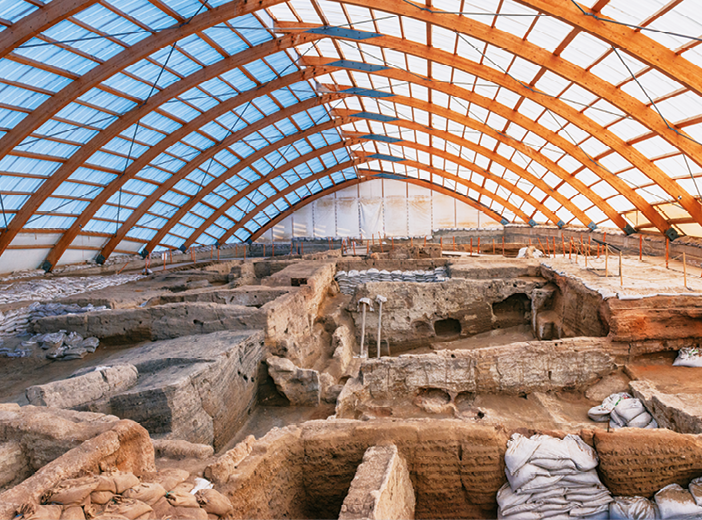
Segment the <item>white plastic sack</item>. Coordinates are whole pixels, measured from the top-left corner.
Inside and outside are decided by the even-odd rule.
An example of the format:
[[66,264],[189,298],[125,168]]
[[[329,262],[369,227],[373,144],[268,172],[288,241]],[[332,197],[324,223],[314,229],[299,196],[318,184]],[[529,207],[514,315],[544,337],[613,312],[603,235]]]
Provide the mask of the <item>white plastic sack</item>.
[[698,506],[690,492],[684,489],[679,484],[670,484],[659,491],[654,497],[656,504],[658,507],[661,520],[685,518],[694,518],[698,516],[702,516],[702,507]]
[[688,488],[691,494],[697,505],[702,507],[702,477],[701,477],[691,481]]
[[614,497],[614,501],[610,504],[609,509],[610,519],[615,520],[655,520],[657,516],[656,507],[653,503],[644,497],[636,496],[632,497]]
[[628,424],[633,419],[641,414],[646,412],[646,409],[639,399],[626,399],[619,402],[614,409],[614,412]]
[[643,413],[637,416],[633,419],[628,422],[626,426],[633,428],[646,428],[650,424],[653,419],[651,415],[647,412],[643,412]]
[[505,455],[505,463],[509,473],[514,474],[531,459],[535,451],[539,447],[539,442],[535,437],[529,438],[517,433],[512,435],[510,439],[507,443],[507,449]]
[[673,364],[673,366],[696,367],[702,367],[702,349],[695,347],[688,347],[680,349],[680,350],[676,359]]
[[588,411],[588,415],[594,422],[605,422],[610,419],[609,415],[619,402],[625,399],[632,399],[631,395],[625,392],[612,394],[604,399],[601,405],[592,408]]

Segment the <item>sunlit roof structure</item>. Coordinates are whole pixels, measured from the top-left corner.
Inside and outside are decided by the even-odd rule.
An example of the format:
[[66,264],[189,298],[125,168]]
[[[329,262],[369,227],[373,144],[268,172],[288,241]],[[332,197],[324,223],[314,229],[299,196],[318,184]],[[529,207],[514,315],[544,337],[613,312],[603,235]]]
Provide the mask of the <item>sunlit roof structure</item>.
[[87,254],[102,261],[113,254],[251,241],[312,201],[354,186],[384,178],[447,195],[500,223],[611,228],[660,233],[672,240],[682,235],[702,236],[700,189],[702,170],[702,6],[695,0],[187,0],[0,0],[0,262],[22,251],[28,267],[52,267]]

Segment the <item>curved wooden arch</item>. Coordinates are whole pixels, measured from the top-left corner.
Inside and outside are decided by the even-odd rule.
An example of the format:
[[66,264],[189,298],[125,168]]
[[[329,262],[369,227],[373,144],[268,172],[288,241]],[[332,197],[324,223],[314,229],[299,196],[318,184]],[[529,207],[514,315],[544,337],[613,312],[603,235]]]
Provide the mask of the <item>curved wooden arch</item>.
[[[187,212],[224,181],[243,169],[253,162],[277,149],[317,132],[330,128],[336,128],[352,121],[353,116],[347,115],[313,127],[303,132],[289,136],[266,147],[256,152],[222,174],[214,181],[206,186],[179,208],[178,210],[147,244],[146,250],[150,252],[156,247],[167,233],[185,216]],[[527,171],[522,169],[502,156],[476,144],[447,132],[434,129],[429,129],[413,122],[402,120],[387,123],[389,124],[426,132],[461,146],[467,147],[493,160],[534,185],[559,202],[586,226],[592,224],[588,216],[568,199],[548,186],[545,182]],[[126,222],[117,235],[112,237],[101,253],[102,257],[107,258],[125,236],[131,227]],[[474,171],[498,183],[502,183],[508,190],[513,187],[506,185],[507,181],[475,165]],[[362,134],[351,134],[344,132],[350,139],[362,139]],[[534,208],[545,208],[542,202]],[[557,218],[554,222],[559,223]]]
[[[298,112],[325,104],[339,96],[323,95],[318,97],[311,98],[275,113],[271,116],[261,119],[237,132],[231,134],[220,143],[205,150],[179,170],[177,175],[174,175],[162,184],[171,187],[220,151],[233,144],[251,133],[262,129],[276,121],[284,119]],[[61,237],[48,254],[45,261],[46,267],[53,267],[61,256],[76,237],[79,231],[108,200],[115,193],[131,178],[140,170],[135,168],[110,182],[111,189],[106,189],[99,193],[81,213],[73,224]],[[152,204],[157,201],[156,190],[146,198]],[[132,211],[137,222],[145,210],[139,211]]]
[[[183,79],[174,83],[154,95],[145,103],[127,112],[84,144],[47,179],[21,208],[0,236],[0,253],[4,250],[44,201],[78,168],[110,141],[139,120],[168,101],[202,83],[234,68],[267,56],[278,51],[282,48],[287,48],[320,38],[316,35],[306,36],[296,34],[267,42],[210,65]],[[193,123],[182,127],[166,137],[135,160],[120,178],[134,170],[136,164],[144,166],[169,146],[194,131]],[[259,89],[252,89],[237,96],[224,101],[208,111],[208,118],[198,117],[194,119],[201,126],[229,110],[235,108],[260,96]],[[282,78],[265,85],[263,90],[269,92],[268,88],[277,85],[285,86],[290,85]],[[300,81],[305,80],[308,73],[311,78],[315,71],[311,70],[300,75]]]
[[[274,178],[298,165],[313,159],[330,151],[329,146],[325,149],[315,150],[284,165],[248,186],[243,190],[230,199],[205,220],[190,236],[184,243],[184,247],[189,247],[200,236],[218,219],[225,214],[227,210],[247,195]],[[460,177],[444,173],[443,176],[451,178],[451,179],[475,190],[489,198],[497,201],[505,207],[509,208],[515,215],[519,215],[528,224],[531,218],[511,203],[498,195],[489,192],[480,186]],[[333,168],[307,177],[302,185],[327,176],[332,172]],[[159,243],[152,240],[147,246],[147,251],[152,251]],[[360,162],[368,162],[378,160],[371,157],[359,157]],[[340,144],[348,146],[360,141],[351,140]],[[550,211],[537,201],[539,209],[543,208],[547,211]],[[522,195],[527,195],[521,190],[516,188]],[[556,223],[558,222],[557,216],[553,215]],[[253,211],[258,211],[258,205]],[[439,170],[434,171],[439,175]],[[423,165],[422,169],[427,169]]]
[[[399,0],[386,0],[382,10],[410,17],[452,30],[462,32],[507,50],[528,60],[543,66],[604,98],[648,127],[685,152],[700,165],[700,146],[687,139],[674,130],[668,128],[662,120],[642,103],[618,90],[614,86],[574,65],[528,42],[465,17],[421,11]],[[277,4],[284,0],[261,0],[254,6],[252,2],[247,5],[228,3],[197,16],[188,24],[170,32],[166,30],[146,39],[138,45],[128,49],[94,69],[55,95],[28,116],[16,127],[0,140],[0,157],[6,154],[25,137],[68,103],[114,73],[178,39],[208,27],[220,21]],[[345,3],[378,9],[370,0],[337,0]]]
[[[302,199],[295,204],[272,219],[258,230],[250,236],[252,242],[258,239],[269,229],[273,227],[293,213],[312,202],[324,196],[329,195],[337,191],[382,177],[372,176],[366,176],[349,180],[331,187]],[[484,213],[490,218],[494,219],[496,222],[501,223],[502,216],[493,210],[482,205],[478,202],[471,198],[445,188],[420,179],[406,178],[392,179],[413,184],[427,188],[452,197],[459,201],[467,204]]]
[[[376,160],[369,157],[362,157],[336,166],[330,169],[311,176],[301,180],[281,191],[273,197],[268,199],[246,213],[244,217],[219,238],[220,243],[226,243],[229,237],[244,226],[247,222],[254,218],[259,212],[267,207],[280,198],[320,178],[331,175],[335,171],[357,165],[361,163]],[[498,202],[518,216],[528,224],[530,219],[525,213],[504,199],[481,188],[482,194]],[[186,248],[191,246],[194,242],[193,235],[183,244]],[[474,184],[462,179],[461,184],[467,185]],[[480,202],[475,201],[478,205],[483,206]],[[230,200],[226,203],[230,205]],[[322,190],[323,193],[328,190]]]
[[11,27],[0,32],[0,58],[4,57],[22,44],[65,19],[98,2],[100,0],[54,0],[15,22]]

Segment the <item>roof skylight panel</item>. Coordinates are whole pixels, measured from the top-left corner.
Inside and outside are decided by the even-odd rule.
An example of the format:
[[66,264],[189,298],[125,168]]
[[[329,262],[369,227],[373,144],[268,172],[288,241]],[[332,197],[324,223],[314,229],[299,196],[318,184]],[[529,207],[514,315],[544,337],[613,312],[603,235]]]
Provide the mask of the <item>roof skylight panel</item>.
[[[524,38],[538,13],[519,4],[508,0],[502,4],[500,12],[504,15],[495,18],[495,27],[498,29],[519,37],[520,39]],[[483,17],[482,23],[489,25],[492,21],[487,17]],[[508,16],[510,15],[528,15],[526,16]]]
[[42,89],[47,91],[56,92],[72,81],[70,79],[27,65],[22,64],[9,59],[2,59],[0,62],[0,78],[20,84],[19,86],[35,87],[37,89]]
[[20,47],[15,49],[12,53],[18,56],[23,56],[37,62],[45,64],[67,72],[68,73],[81,75],[86,73],[94,67],[98,65],[97,61],[88,59],[77,54],[56,46],[41,44],[43,45],[36,45],[42,40],[33,39],[34,43],[29,42],[28,47]]
[[93,88],[78,98],[77,100],[96,106],[104,108],[114,113],[123,114],[135,107],[137,105],[134,101],[118,96],[112,94],[98,88]]
[[[48,97],[47,95],[10,85],[4,84],[0,81],[0,103],[1,103],[11,106],[33,110],[44,102]],[[4,121],[3,122],[3,126],[8,127]]]
[[584,31],[580,31],[569,45],[562,51],[561,57],[570,62],[583,68],[588,68],[597,60],[601,58],[606,53],[611,51],[611,46],[598,38]]
[[95,29],[104,33],[109,34],[128,45],[132,45],[150,34],[133,23],[100,4],[93,4],[92,6],[74,15],[74,18]]
[[177,23],[175,19],[169,16],[147,0],[106,0],[118,10],[128,15],[155,30],[163,29]]
[[686,119],[694,115],[702,114],[702,98],[693,92],[687,91],[680,94],[661,101],[657,101],[656,105],[666,119],[670,121],[674,122]]
[[610,130],[626,141],[638,136],[648,133],[648,129],[636,121],[628,119],[624,119],[609,127]]
[[623,118],[627,116],[616,107],[602,99],[599,100],[589,108],[584,111],[584,114],[603,126],[607,126],[614,121]]
[[[631,74],[628,69],[630,69],[632,73],[636,74],[645,66],[641,63],[619,49],[618,54],[612,52],[600,62],[591,68],[591,72],[604,80],[616,85],[624,81],[629,81],[632,79]],[[625,63],[621,63],[623,59]]]
[[680,151],[675,147],[674,147],[662,138],[656,135],[646,140],[635,143],[634,147],[646,156],[650,158],[654,158],[670,154],[678,153]]
[[592,185],[591,188],[595,193],[606,199],[607,198],[615,196],[619,194],[619,192],[609,184],[604,181],[600,181]]
[[67,229],[75,222],[76,218],[71,217],[44,215],[34,215],[31,221],[31,228],[42,229]]
[[[527,38],[530,42],[540,47],[552,52],[561,44],[564,38],[572,32],[573,28],[569,25],[551,17],[546,16],[542,16],[537,19],[534,29],[529,34]],[[508,7],[503,7],[502,11],[506,11]],[[527,18],[530,24],[532,19]]]
[[209,139],[204,136],[199,132],[192,132],[183,138],[181,141],[188,145],[196,148],[200,150],[203,150],[215,145],[217,143],[213,140]]
[[411,41],[417,42],[425,46],[427,42],[427,22],[422,22],[412,18],[403,16],[399,19],[403,27],[405,38]]
[[27,152],[33,152],[49,157],[69,158],[74,152],[78,150],[78,146],[71,145],[64,143],[46,140],[35,139],[28,144],[22,146],[22,151]]
[[[395,16],[386,11],[384,11],[377,9],[372,10],[373,19],[375,20],[374,24],[369,23],[364,26],[362,30],[375,31],[373,25],[377,26],[377,31],[382,34],[399,38],[403,37],[399,16]],[[356,29],[361,29],[360,25],[356,24]]]
[[638,83],[631,81],[621,87],[622,90],[635,97],[646,104],[650,103],[649,98],[655,100],[676,91],[683,89],[682,85],[669,79],[653,69],[646,73],[638,77]]
[[21,0],[2,0],[0,3],[0,18],[4,18],[12,23],[14,23],[38,9],[38,7]]
[[[101,82],[102,84],[129,95],[130,96],[144,100],[148,96],[152,89],[151,85],[144,82],[135,80],[124,74],[118,73]],[[166,85],[178,80],[179,78],[165,71],[158,86],[163,87]],[[155,67],[150,70],[158,75],[158,72]],[[154,75],[154,80],[157,78]]]
[[[215,154],[214,157],[215,160],[228,168],[231,168],[239,162],[239,158],[231,153],[228,149],[222,149]],[[209,161],[207,164],[209,165]]]
[[649,203],[653,203],[670,200],[671,197],[659,186],[654,184],[646,187],[645,189],[640,189],[636,192]]
[[435,25],[431,25],[432,37],[432,46],[447,52],[453,54],[455,50],[457,36],[456,33]]

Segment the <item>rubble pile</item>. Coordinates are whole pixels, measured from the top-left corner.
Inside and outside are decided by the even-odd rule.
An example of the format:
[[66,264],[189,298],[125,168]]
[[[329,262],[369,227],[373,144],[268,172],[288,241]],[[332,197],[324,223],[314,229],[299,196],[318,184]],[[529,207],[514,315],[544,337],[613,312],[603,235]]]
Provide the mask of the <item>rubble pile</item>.
[[39,345],[41,349],[48,351],[46,355],[48,359],[70,360],[83,358],[89,353],[93,353],[99,345],[99,339],[95,337],[84,338],[79,334],[75,332],[68,333],[64,329],[54,333],[34,335],[29,340],[22,342],[22,347],[31,347]]
[[195,520],[214,520],[227,515],[233,509],[230,500],[214,489],[212,483],[204,479],[196,478],[194,483],[188,482],[190,475],[186,470],[169,469],[145,475],[140,479],[130,472],[106,472],[96,476],[88,476],[65,480],[44,494],[39,505],[32,503],[24,504],[17,512],[17,520],[86,519],[108,519],[185,518]]
[[79,314],[89,312],[107,310],[106,306],[93,306],[91,303],[84,307],[74,304],[67,305],[58,303],[41,304],[36,302],[19,309],[8,310],[4,312],[0,311],[0,336],[17,335],[26,333],[31,323],[41,318],[49,316],[56,316],[68,314]]
[[31,301],[50,300],[105,288],[120,285],[140,279],[142,275],[124,275],[81,277],[60,277],[49,279],[38,279],[12,283],[3,287],[0,293],[0,305],[8,304],[23,301]]
[[357,286],[363,284],[370,282],[406,282],[429,283],[436,283],[446,281],[447,277],[447,272],[445,267],[438,267],[432,270],[421,270],[407,271],[395,270],[391,272],[386,270],[379,270],[374,268],[359,271],[355,270],[345,271],[340,271],[336,274],[335,279],[339,285],[340,291],[345,294],[353,294]]

